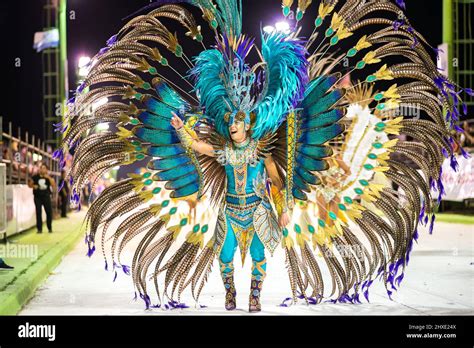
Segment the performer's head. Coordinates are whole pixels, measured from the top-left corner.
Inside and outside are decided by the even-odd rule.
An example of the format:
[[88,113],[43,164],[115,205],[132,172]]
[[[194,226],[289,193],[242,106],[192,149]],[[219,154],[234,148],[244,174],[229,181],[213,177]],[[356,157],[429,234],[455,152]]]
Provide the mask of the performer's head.
[[229,133],[231,138],[234,142],[239,143],[245,141],[248,135],[247,133],[250,129],[250,115],[244,112],[240,111],[233,111],[235,112],[230,112],[225,115],[225,118],[228,123]]

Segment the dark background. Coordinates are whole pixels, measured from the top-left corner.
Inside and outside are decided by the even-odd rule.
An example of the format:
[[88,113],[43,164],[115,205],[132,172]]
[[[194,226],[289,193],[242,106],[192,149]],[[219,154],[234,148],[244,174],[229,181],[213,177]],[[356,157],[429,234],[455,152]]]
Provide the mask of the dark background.
[[[32,49],[34,32],[43,30],[43,0],[2,1],[0,3],[1,53],[2,91],[0,115],[4,117],[4,128],[8,121],[12,121],[15,128],[19,126],[37,136],[43,137],[42,107],[41,54]],[[67,21],[68,31],[69,89],[74,90],[76,86],[75,76],[78,57],[83,55],[94,56],[99,49],[105,46],[105,42],[125,24],[124,17],[149,4],[149,0],[68,0],[68,11],[74,11],[75,19]],[[412,24],[435,47],[442,42],[442,0],[408,0],[406,13]],[[272,24],[281,19],[281,2],[277,0],[243,0],[244,12],[243,32],[253,36],[258,36],[260,26]],[[311,31],[313,17],[310,13],[317,13],[317,2],[315,1],[308,11],[305,18]],[[201,46],[197,45],[188,50],[184,45],[185,51],[198,53]],[[197,14],[196,19],[201,22],[205,34],[208,26]],[[17,57],[21,58],[21,68],[15,68],[14,62]],[[184,32],[179,33],[180,43],[191,41],[182,39]]]

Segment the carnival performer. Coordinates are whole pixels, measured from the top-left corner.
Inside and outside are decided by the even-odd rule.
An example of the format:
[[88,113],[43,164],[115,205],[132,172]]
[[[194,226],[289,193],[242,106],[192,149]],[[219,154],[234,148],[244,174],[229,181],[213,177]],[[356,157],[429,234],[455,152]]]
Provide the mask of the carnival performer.
[[[234,282],[234,267],[233,262],[235,251],[239,245],[243,265],[249,248],[252,260],[251,289],[249,303],[249,312],[261,311],[260,298],[260,293],[266,274],[266,268],[265,247],[261,240],[267,241],[272,238],[269,234],[279,235],[281,232],[273,221],[266,221],[262,224],[254,225],[254,214],[260,206],[267,211],[268,219],[275,220],[268,196],[267,189],[267,175],[271,183],[274,200],[279,216],[279,227],[285,227],[289,222],[289,217],[283,193],[283,180],[279,177],[275,163],[270,155],[259,160],[256,141],[251,139],[248,133],[250,129],[250,115],[237,111],[225,115],[231,136],[231,140],[224,145],[224,151],[220,154],[211,144],[195,139],[185,130],[183,121],[174,113],[171,122],[172,126],[176,129],[183,145],[201,154],[212,157],[223,155],[220,159],[225,168],[227,179],[225,203],[225,209],[221,213],[226,227],[225,231],[218,231],[225,235],[219,256],[219,263],[226,294],[225,309],[230,310],[236,309],[236,292]],[[269,244],[270,252],[274,251],[276,244]]]
[[[64,133],[62,146],[54,153],[61,163],[72,148],[74,153],[70,176],[73,202],[78,204],[83,187],[116,166],[130,168],[129,176],[105,189],[91,205],[87,213],[87,242],[89,257],[100,245],[106,269],[131,275],[137,296],[144,300],[146,308],[183,308],[182,296],[187,288],[197,303],[217,258],[225,288],[225,309],[237,308],[233,260],[238,246],[243,263],[249,250],[253,263],[249,311],[260,311],[260,294],[267,270],[266,259],[281,244],[287,264],[274,267],[288,272],[293,304],[300,298],[315,305],[323,301],[361,303],[360,293],[368,300],[370,287],[375,279],[382,278],[389,297],[401,284],[420,223],[433,228],[435,205],[432,194],[434,188],[443,193],[440,168],[446,157],[456,168],[453,131],[463,103],[461,96],[466,91],[438,71],[431,47],[404,15],[398,0],[323,0],[314,5],[312,0],[282,0],[283,14],[291,24],[289,31],[263,30],[256,40],[242,33],[242,2],[238,0],[158,0],[136,13],[92,60],[90,71],[68,104],[69,114],[57,128]],[[184,201],[191,199],[204,208],[215,207],[219,212],[215,221],[208,215],[190,225]],[[314,197],[318,186],[323,207],[318,215],[308,213],[308,197]],[[414,120],[395,111],[415,107],[422,117]],[[210,30],[200,25],[189,8],[199,9]],[[311,28],[303,28],[301,19],[309,13],[316,15]],[[361,80],[357,85],[341,87],[348,74]],[[107,103],[101,104],[92,115],[87,106],[107,97]],[[292,226],[289,221],[301,206],[305,210]],[[133,249],[131,264],[124,258],[124,249]],[[304,41],[300,36],[302,28],[312,34]],[[111,123],[107,129],[97,130],[101,123]],[[408,167],[404,161],[412,161],[418,168]],[[386,182],[398,185],[402,190],[396,191]]]

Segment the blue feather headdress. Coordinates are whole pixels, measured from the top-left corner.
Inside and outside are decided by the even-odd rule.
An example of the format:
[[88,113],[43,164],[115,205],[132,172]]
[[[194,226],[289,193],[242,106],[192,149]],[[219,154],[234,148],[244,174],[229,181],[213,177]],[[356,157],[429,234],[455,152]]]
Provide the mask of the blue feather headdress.
[[[216,48],[204,51],[195,59],[196,66],[191,72],[196,81],[196,89],[206,116],[213,120],[217,132],[228,138],[229,119],[226,114],[234,115],[239,111],[245,113],[247,121],[251,113],[255,113],[255,123],[252,129],[252,137],[258,139],[270,132],[275,132],[286,116],[298,103],[304,97],[304,90],[308,80],[307,62],[304,44],[301,40],[290,38],[284,34],[277,33],[273,34],[262,34],[262,55],[264,61],[252,67],[244,61],[254,45],[254,40],[241,35],[239,38],[222,36]],[[263,74],[256,74],[257,67],[264,65]],[[263,88],[261,81],[263,76]]]

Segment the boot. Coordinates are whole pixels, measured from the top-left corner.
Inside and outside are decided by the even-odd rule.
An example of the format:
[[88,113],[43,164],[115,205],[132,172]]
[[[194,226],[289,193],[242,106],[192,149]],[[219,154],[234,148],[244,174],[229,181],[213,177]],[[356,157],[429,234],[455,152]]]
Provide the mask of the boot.
[[225,309],[230,311],[236,309],[236,292],[234,282],[234,275],[233,277],[234,270],[232,262],[224,263],[219,260],[221,271],[221,277],[222,277],[226,293],[225,300]]
[[249,312],[261,312],[260,295],[264,279],[266,276],[266,259],[263,259],[261,262],[253,261],[252,267],[251,288],[249,299]]
[[231,310],[235,310],[236,308],[236,293],[233,276],[229,277],[224,278],[224,284],[226,292],[225,301],[225,309],[229,311]]
[[258,280],[254,277],[252,275],[251,286],[251,290],[249,298],[249,312],[260,312],[261,310],[260,298],[260,294],[262,287],[263,282],[262,280]]

